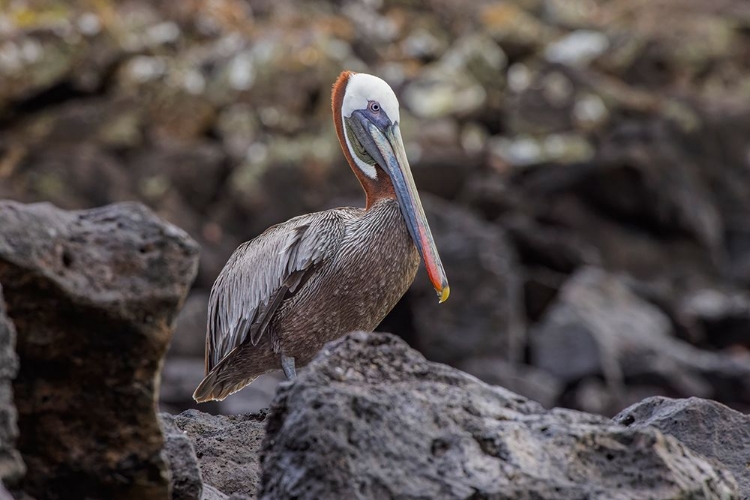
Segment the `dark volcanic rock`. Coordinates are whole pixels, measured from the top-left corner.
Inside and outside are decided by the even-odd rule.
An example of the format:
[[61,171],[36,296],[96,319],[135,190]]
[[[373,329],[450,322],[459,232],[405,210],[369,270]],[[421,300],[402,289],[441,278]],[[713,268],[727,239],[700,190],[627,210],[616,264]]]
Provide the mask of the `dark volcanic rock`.
[[204,485],[202,500],[226,500],[228,497],[224,494],[215,488],[209,485]]
[[557,299],[532,333],[532,363],[554,375],[564,383],[569,383],[588,376],[604,374],[609,380],[622,382],[621,358],[632,352],[667,340],[671,327],[668,318],[653,305],[646,303],[629,291],[619,278],[597,268],[588,267],[574,274],[563,287]]
[[567,410],[545,411],[541,406],[498,387],[492,387],[445,365],[430,363],[395,336],[357,332],[329,344],[294,383],[282,385],[272,408],[262,452],[263,499],[386,498],[606,499],[632,499],[655,498],[736,498],[736,485],[727,471],[714,467],[673,438],[653,429],[631,430],[600,417]]
[[65,212],[47,204],[25,205],[2,201],[0,211],[0,281],[3,285],[8,311],[18,330],[17,348],[22,366],[14,385],[20,430],[19,448],[29,469],[22,488],[32,495],[47,498],[166,498],[168,487],[167,469],[161,454],[163,439],[154,405],[158,388],[157,376],[171,333],[171,325],[196,271],[198,247],[184,232],[162,221],[140,204],[119,204],[86,211]]
[[608,399],[591,407],[576,401],[567,403],[581,409],[613,414],[634,400],[628,398],[624,391],[625,385],[655,387],[651,394],[659,393],[683,396],[698,395],[732,404],[744,405],[750,402],[750,365],[739,356],[702,351],[671,336],[672,327],[668,317],[655,306],[642,300],[629,289],[622,278],[597,268],[582,268],[571,277],[530,335],[532,364],[552,374],[564,383],[573,384],[588,380],[604,378],[607,388],[600,394]]
[[523,292],[515,255],[502,230],[481,220],[471,212],[427,195],[423,200],[425,209],[451,288],[451,297],[447,302],[439,305],[433,288],[422,265],[408,296],[412,309],[417,346],[429,359],[449,363],[479,355],[497,355],[513,361],[519,357],[523,342],[524,326],[522,311]]
[[584,241],[580,240],[576,235],[558,228],[551,228],[538,224],[525,217],[509,217],[503,220],[503,225],[514,245],[522,263],[528,266],[533,265],[541,266],[561,273],[570,273],[582,265],[597,265],[602,261],[596,249]]
[[260,477],[259,452],[265,431],[266,412],[246,415],[228,416],[214,416],[194,410],[188,410],[174,417],[174,423],[188,435],[192,441],[197,455],[204,483],[227,495],[247,495],[254,498],[259,487]]
[[653,397],[640,402],[624,410],[616,416],[614,420],[633,429],[654,427],[666,434],[672,435],[689,448],[723,466],[732,472],[739,486],[740,496],[745,499],[750,497],[750,417],[713,401],[698,398],[680,399],[672,399],[661,397]]
[[728,292],[710,289],[702,289],[689,294],[681,301],[677,309],[677,316],[679,324],[684,328],[691,341],[716,348],[725,348],[738,345],[750,348],[750,295],[738,291]]
[[19,481],[26,470],[22,459],[15,446],[18,435],[18,429],[16,420],[17,416],[16,409],[13,401],[12,382],[18,370],[18,359],[15,352],[16,332],[13,324],[6,315],[1,283],[0,286],[0,488],[3,482],[12,483]]
[[705,246],[709,252],[717,251],[723,240],[723,222],[700,168],[679,144],[684,139],[663,123],[655,122],[633,128],[623,125],[614,132],[615,136],[600,150],[595,166],[587,170],[575,189],[585,199],[603,212],[620,221],[633,224],[666,239],[681,235],[686,236]]
[[176,426],[173,415],[161,413],[160,418],[165,439],[164,451],[170,470],[171,500],[201,500],[203,487],[197,459],[192,443],[186,434]]

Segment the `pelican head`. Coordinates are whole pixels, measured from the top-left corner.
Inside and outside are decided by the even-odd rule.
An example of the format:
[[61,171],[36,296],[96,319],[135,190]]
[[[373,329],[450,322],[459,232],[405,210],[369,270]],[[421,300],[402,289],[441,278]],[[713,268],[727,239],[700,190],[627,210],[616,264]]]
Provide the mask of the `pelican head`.
[[367,196],[367,209],[380,198],[396,198],[410,235],[424,262],[430,280],[441,302],[448,298],[450,291],[446,275],[434,242],[414,181],[406,155],[399,127],[400,119],[398,100],[390,86],[380,78],[368,74],[345,72],[339,76],[333,88],[333,112],[336,129],[342,149],[352,169],[359,179]]

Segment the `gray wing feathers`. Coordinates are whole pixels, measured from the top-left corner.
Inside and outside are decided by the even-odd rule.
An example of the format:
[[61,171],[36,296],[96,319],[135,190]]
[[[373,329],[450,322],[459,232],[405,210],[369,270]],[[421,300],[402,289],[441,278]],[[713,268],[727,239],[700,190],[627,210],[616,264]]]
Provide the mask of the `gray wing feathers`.
[[296,292],[310,277],[318,266],[335,254],[343,238],[346,213],[334,210],[301,216],[271,228],[255,239],[241,245],[232,255],[214,284],[209,298],[206,358],[206,369],[207,373],[235,348],[249,340],[253,346],[257,344],[268,327],[273,315],[288,294]]

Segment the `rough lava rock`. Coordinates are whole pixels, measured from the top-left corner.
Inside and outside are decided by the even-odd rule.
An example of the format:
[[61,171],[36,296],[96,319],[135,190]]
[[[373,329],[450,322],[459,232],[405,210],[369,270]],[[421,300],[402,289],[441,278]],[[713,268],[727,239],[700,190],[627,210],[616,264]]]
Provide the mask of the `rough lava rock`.
[[166,499],[169,485],[167,468],[161,454],[164,442],[155,410],[158,387],[158,372],[171,335],[173,320],[197,271],[198,247],[182,230],[164,222],[139,203],[123,203],[85,211],[62,211],[49,204],[25,205],[13,202],[0,202],[0,281],[3,285],[8,314],[18,330],[17,350],[22,365],[13,386],[19,417],[20,437],[18,446],[29,469],[22,486],[25,493],[46,498],[119,498]]
[[15,446],[18,437],[17,414],[13,399],[12,382],[18,370],[18,359],[15,352],[16,332],[13,324],[6,315],[1,284],[0,285],[0,486],[4,483],[13,483],[19,481],[25,472],[25,466],[21,457]]
[[667,342],[671,327],[668,318],[656,307],[643,301],[630,291],[618,277],[597,268],[586,267],[574,274],[563,287],[555,301],[531,335],[532,356],[533,364],[551,373],[564,383],[571,383],[585,377],[603,375],[613,382],[622,382],[622,358],[634,351],[642,350],[655,344]]
[[265,432],[267,412],[263,411],[256,414],[225,416],[214,416],[195,410],[189,410],[173,417],[175,425],[187,434],[193,443],[200,467],[204,485],[204,496],[217,493],[226,495],[230,498],[240,498],[245,495],[254,499],[260,483],[259,451]]
[[683,396],[695,395],[743,405],[750,402],[750,365],[742,357],[724,353],[703,351],[672,337],[672,326],[667,316],[658,308],[635,295],[622,277],[594,267],[584,267],[572,275],[562,288],[556,299],[530,334],[532,364],[553,375],[563,383],[573,385],[582,381],[603,378],[607,386],[602,395],[607,401],[591,405],[576,403],[576,407],[586,410],[614,414],[623,407],[644,397],[630,398],[625,392],[625,387],[632,391],[638,387],[659,387],[671,394]]
[[160,418],[165,440],[164,453],[170,468],[171,500],[202,500],[203,486],[197,459],[192,443],[186,434],[175,425],[175,416],[161,412]]
[[445,365],[430,363],[393,335],[356,332],[329,344],[294,382],[281,385],[269,418],[262,453],[262,499],[282,498],[313,499],[330,498],[558,499],[736,498],[736,485],[730,473],[690,451],[685,445],[653,428],[634,430],[593,415],[559,409],[551,411],[499,387],[493,387]]
[[680,440],[684,445],[732,472],[738,484],[741,498],[750,498],[750,416],[740,413],[714,401],[694,397],[686,399],[673,399],[662,397],[652,397],[631,406],[619,413],[613,420],[634,429],[653,427]]

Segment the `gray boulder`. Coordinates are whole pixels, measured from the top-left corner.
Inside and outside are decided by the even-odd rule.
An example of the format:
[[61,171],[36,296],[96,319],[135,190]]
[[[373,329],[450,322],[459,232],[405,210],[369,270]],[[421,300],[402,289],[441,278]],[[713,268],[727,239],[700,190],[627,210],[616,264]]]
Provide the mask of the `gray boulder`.
[[685,445],[653,428],[633,430],[600,417],[563,409],[549,410],[499,387],[491,387],[466,374],[440,364],[430,363],[393,335],[356,332],[329,344],[294,382],[281,385],[268,420],[262,455],[263,482],[261,498],[269,500],[279,498],[316,499],[339,498],[465,499],[472,498],[515,499],[596,499],[691,498],[714,499],[737,498],[736,485],[730,473],[690,451]]
[[750,294],[736,290],[725,290],[705,288],[687,294],[680,300],[675,314],[679,324],[684,330],[687,336],[692,342],[721,349],[741,346],[750,349]]
[[451,288],[451,299],[439,306],[435,292],[422,265],[408,296],[412,312],[417,347],[429,359],[453,364],[469,357],[492,355],[515,361],[519,358],[524,343],[523,296],[523,283],[518,273],[515,254],[501,229],[483,221],[470,211],[426,195],[423,200],[425,209]]
[[570,385],[603,378],[607,386],[601,395],[606,401],[589,404],[582,399],[565,403],[581,409],[612,414],[642,397],[632,398],[625,390],[638,395],[637,388],[650,388],[651,394],[666,393],[688,396],[696,395],[729,403],[746,404],[750,401],[750,364],[726,354],[703,351],[673,337],[671,321],[660,309],[638,297],[627,285],[623,278],[598,268],[584,267],[573,274],[530,334],[532,364],[558,378],[562,383]]
[[240,498],[245,495],[254,499],[259,486],[260,480],[259,451],[265,433],[266,411],[255,414],[230,416],[214,416],[195,410],[188,410],[174,417],[174,422],[192,441],[198,460],[204,484],[204,493],[206,498],[221,498],[221,494],[234,498]]
[[656,428],[665,434],[672,435],[693,451],[708,458],[711,462],[727,469],[732,472],[739,486],[739,490],[741,498],[750,498],[750,425],[750,416],[738,412],[716,402],[699,398],[675,399],[660,397],[652,397],[631,406],[614,417],[614,421],[627,426],[632,429]]
[[12,382],[18,370],[18,359],[15,352],[16,332],[13,324],[5,313],[5,309],[2,291],[2,287],[0,283],[0,483],[13,483],[19,481],[25,472],[25,466],[21,457],[15,446],[18,437],[17,416],[16,409],[13,401]]
[[198,248],[186,233],[166,223],[140,204],[128,203],[81,211],[62,211],[49,204],[26,205],[0,201],[0,281],[3,285],[8,314],[18,330],[17,350],[21,367],[13,387],[19,416],[20,438],[18,446],[28,467],[22,490],[33,496],[60,498],[116,498],[165,499],[169,488],[167,468],[161,454],[164,441],[154,406],[158,391],[158,374],[172,331],[170,327],[196,273]]
[[165,439],[164,454],[170,469],[171,500],[202,500],[203,486],[197,459],[192,443],[186,434],[175,425],[175,416],[165,413],[159,415]]

